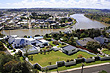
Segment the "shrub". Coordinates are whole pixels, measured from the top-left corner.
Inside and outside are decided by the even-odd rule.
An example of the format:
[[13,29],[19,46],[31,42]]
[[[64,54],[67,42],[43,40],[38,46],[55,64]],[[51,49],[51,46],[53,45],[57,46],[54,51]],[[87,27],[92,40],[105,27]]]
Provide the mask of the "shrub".
[[64,61],[61,61],[57,62],[58,67],[60,67],[64,66]]
[[101,57],[97,56],[95,57],[95,61],[97,61],[101,59],[99,58]]
[[77,58],[79,59],[75,59],[77,64],[80,63],[85,62],[85,59],[83,58]]
[[21,58],[22,54],[22,53],[19,49],[18,54]]
[[51,41],[51,38],[46,38],[47,41]]
[[70,61],[74,61],[72,58]]
[[66,60],[66,62],[69,62],[69,60]]
[[25,38],[27,38],[26,34],[24,37]]
[[77,58],[81,58],[84,57],[80,54],[80,56],[79,54]]
[[40,54],[42,54],[42,52],[44,51],[40,50]]
[[17,51],[15,50],[17,49],[13,49],[13,52]]
[[35,37],[41,36],[39,35],[35,35]]
[[64,43],[62,43],[62,45],[67,45]]
[[6,53],[2,51],[0,51],[0,54],[5,55]]
[[55,45],[59,45],[59,42],[57,41],[53,41],[54,46]]

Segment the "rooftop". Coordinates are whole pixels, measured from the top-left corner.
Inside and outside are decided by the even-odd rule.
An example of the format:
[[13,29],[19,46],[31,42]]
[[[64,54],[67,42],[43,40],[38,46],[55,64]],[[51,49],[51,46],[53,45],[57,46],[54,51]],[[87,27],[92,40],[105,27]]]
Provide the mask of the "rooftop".
[[76,49],[76,47],[69,45],[67,47],[66,45],[63,49],[67,51],[71,50]]

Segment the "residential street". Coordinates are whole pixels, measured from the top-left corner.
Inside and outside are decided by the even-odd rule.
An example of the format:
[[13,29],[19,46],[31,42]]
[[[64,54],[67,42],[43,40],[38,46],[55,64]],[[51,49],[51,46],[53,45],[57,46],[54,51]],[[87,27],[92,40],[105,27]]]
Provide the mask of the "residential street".
[[[108,73],[110,73],[110,63],[108,64],[102,65],[90,67],[86,68],[88,67],[85,68],[84,66],[83,73],[98,73],[100,71],[104,70]],[[81,68],[79,69],[73,70],[69,70],[61,72],[59,73],[81,73]]]

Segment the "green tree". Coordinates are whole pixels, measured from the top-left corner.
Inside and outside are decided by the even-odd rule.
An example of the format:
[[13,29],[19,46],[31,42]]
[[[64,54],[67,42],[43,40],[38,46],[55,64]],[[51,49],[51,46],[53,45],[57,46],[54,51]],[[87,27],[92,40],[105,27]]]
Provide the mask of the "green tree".
[[28,57],[29,48],[30,49],[33,47],[30,45],[28,45],[23,48],[23,49],[25,52],[25,56]]
[[99,43],[98,42],[90,41],[89,41],[86,46],[86,48],[87,48],[94,51],[94,52],[98,52],[97,48],[101,48]]
[[110,43],[109,44],[108,42],[107,47],[110,51]]

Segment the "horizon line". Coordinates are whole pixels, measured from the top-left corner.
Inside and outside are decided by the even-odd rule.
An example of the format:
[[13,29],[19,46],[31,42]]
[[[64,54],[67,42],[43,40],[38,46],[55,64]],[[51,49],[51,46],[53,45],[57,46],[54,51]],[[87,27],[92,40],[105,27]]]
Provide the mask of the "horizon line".
[[61,8],[63,7],[59,8],[61,7],[55,8],[57,7],[53,8],[55,7],[52,8],[48,7],[49,8],[41,7],[35,7],[31,8],[0,8],[0,10],[3,9],[38,9],[36,8],[43,9],[50,9],[48,8],[53,9],[105,9],[110,10],[110,9],[106,8]]

